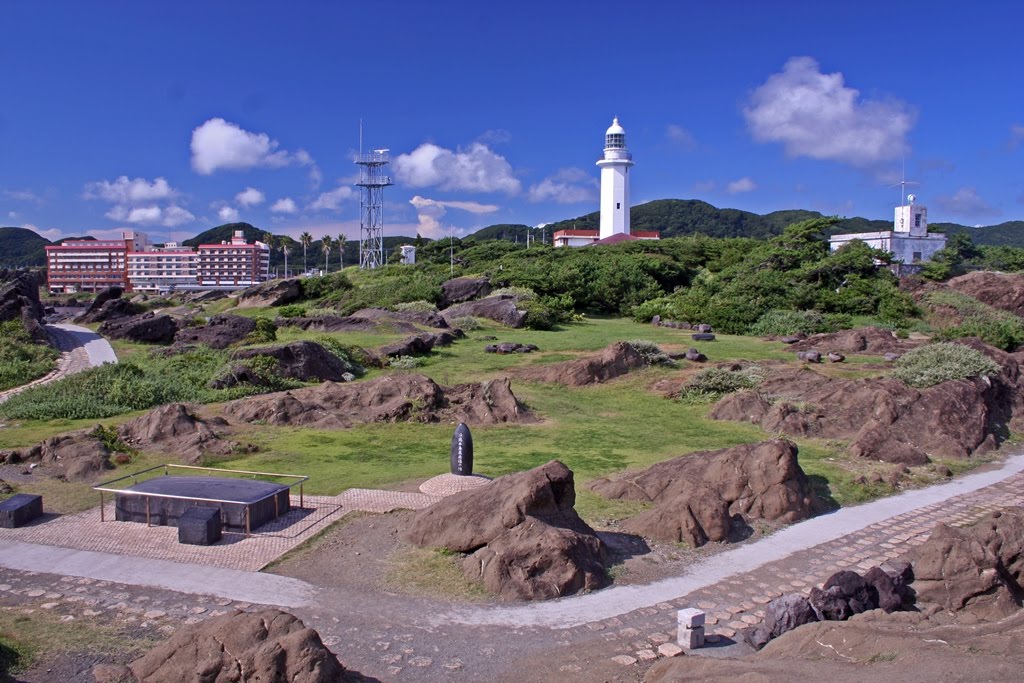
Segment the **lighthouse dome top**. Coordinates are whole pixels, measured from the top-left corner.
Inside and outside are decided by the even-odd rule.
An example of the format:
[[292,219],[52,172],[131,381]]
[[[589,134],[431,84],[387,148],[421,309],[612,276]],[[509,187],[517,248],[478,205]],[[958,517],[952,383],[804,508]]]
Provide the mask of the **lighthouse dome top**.
[[625,130],[619,123],[616,116],[611,125],[606,132],[606,140],[605,149],[625,149]]

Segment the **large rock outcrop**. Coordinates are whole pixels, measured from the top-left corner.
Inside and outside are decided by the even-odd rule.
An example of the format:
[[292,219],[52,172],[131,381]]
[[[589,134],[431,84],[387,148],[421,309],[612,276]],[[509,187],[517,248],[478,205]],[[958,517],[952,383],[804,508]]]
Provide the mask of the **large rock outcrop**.
[[211,425],[227,426],[223,420],[206,421],[200,419],[183,404],[177,403],[164,405],[121,425],[117,430],[121,440],[130,447],[144,451],[157,451],[172,454],[189,464],[198,464],[205,454],[227,455],[237,448],[237,443],[222,439]]
[[965,458],[998,446],[1008,436],[1014,416],[1023,415],[1019,365],[1015,357],[972,339],[959,341],[978,349],[1001,364],[1000,374],[992,378],[973,378],[949,381],[924,389],[916,389],[892,378],[845,379],[829,377],[808,368],[775,370],[755,390],[728,394],[715,405],[710,414],[713,419],[747,421],[759,425],[768,433],[781,433],[793,436],[849,440],[851,454],[857,457],[909,465],[920,465],[929,462],[929,456]]
[[994,621],[1020,611],[1024,594],[1024,511],[1015,508],[991,513],[970,528],[958,528],[939,523],[925,543],[909,553],[914,568],[915,580],[913,585],[918,597],[918,603],[936,605],[949,612],[969,611],[978,618]]
[[102,336],[114,339],[123,339],[135,342],[162,344],[168,344],[173,342],[179,329],[178,322],[172,317],[165,314],[157,315],[152,312],[148,312],[140,315],[108,319],[103,322],[98,331]]
[[487,296],[491,291],[490,279],[485,277],[480,278],[472,277],[461,277],[444,282],[441,287],[442,291],[441,299],[438,303],[439,308],[444,309],[456,304]]
[[487,486],[453,495],[416,514],[406,533],[406,539],[421,547],[443,548],[462,553],[471,553],[463,562],[463,570],[468,577],[481,580],[489,590],[504,597],[524,599],[547,599],[604,586],[609,582],[604,567],[606,548],[598,536],[575,512],[575,492],[572,472],[560,462],[553,461],[532,470],[500,477]]
[[646,366],[648,361],[632,346],[625,342],[616,342],[591,357],[523,369],[516,374],[520,377],[532,381],[555,383],[576,387],[604,382],[626,374],[632,370]]
[[344,375],[362,372],[361,368],[351,365],[329,351],[320,344],[310,341],[298,341],[275,346],[238,350],[232,354],[233,359],[241,360],[258,357],[267,357],[275,360],[277,374],[284,377],[306,381],[327,381],[340,382],[345,380]]
[[118,297],[108,299],[101,306],[96,306],[94,302],[86,312],[76,318],[77,323],[94,323],[127,318],[138,315],[142,310],[140,306],[126,299]]
[[791,344],[787,349],[795,352],[814,350],[824,352],[837,352],[866,355],[883,355],[887,353],[903,353],[919,345],[920,342],[900,339],[895,336],[892,331],[876,327],[867,327],[830,333],[817,334]]
[[342,384],[327,382],[317,386],[253,397],[227,403],[223,411],[228,417],[244,422],[261,421],[274,425],[312,426],[322,428],[346,428],[359,423],[413,421],[421,422],[462,421],[471,424],[493,424],[522,421],[530,418],[528,411],[516,398],[507,379],[495,380],[477,385],[462,385],[445,389],[426,376],[411,373],[391,375],[367,381]]
[[178,683],[185,680],[209,683],[335,683],[344,679],[345,669],[334,654],[324,645],[318,633],[292,615],[273,608],[253,613],[235,611],[180,629],[171,637],[126,667],[101,666],[96,677],[106,683],[113,683],[117,680],[141,683]]
[[103,442],[96,437],[92,431],[77,431],[49,438],[34,446],[17,452],[17,460],[38,462],[46,473],[68,481],[91,481],[100,473],[111,468],[110,458],[111,452]]
[[178,346],[202,344],[215,349],[222,349],[244,340],[257,329],[255,320],[246,317],[228,314],[220,314],[211,317],[205,325],[185,327],[179,330],[175,335],[174,342]]
[[511,328],[520,328],[524,326],[527,315],[526,311],[518,307],[518,298],[513,295],[503,294],[473,301],[469,301],[451,306],[445,309],[442,314],[449,323],[458,318],[467,316],[487,318],[493,320]]
[[0,285],[0,322],[20,320],[24,328],[33,340],[39,343],[49,343],[48,336],[42,324],[44,308],[39,298],[39,288],[45,281],[45,276],[36,271],[6,271],[5,277]]
[[972,297],[990,306],[1024,317],[1024,275],[984,271],[977,271],[953,278],[946,283],[947,287],[955,291]]
[[301,281],[297,278],[288,279],[276,279],[255,285],[244,290],[239,294],[237,306],[239,308],[282,306],[298,300],[302,295]]
[[785,523],[800,521],[820,512],[822,507],[797,459],[797,446],[787,440],[771,440],[722,450],[693,453],[660,463],[638,473],[613,479],[601,479],[591,483],[590,488],[604,497],[653,503],[654,507],[624,522],[624,530],[666,542],[686,542],[695,548],[711,541],[727,541],[747,532],[750,522],[756,520]]

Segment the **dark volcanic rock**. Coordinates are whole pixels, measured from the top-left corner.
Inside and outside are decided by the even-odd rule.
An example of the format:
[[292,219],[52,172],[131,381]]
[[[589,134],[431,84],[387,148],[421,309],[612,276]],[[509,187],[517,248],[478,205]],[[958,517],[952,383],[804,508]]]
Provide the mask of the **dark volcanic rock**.
[[75,322],[82,323],[93,323],[126,318],[138,315],[141,310],[139,306],[130,302],[129,300],[121,298],[115,298],[107,301],[101,306],[97,308],[90,308],[87,312],[77,317]]
[[489,278],[481,278],[463,277],[450,280],[442,284],[442,295],[438,305],[439,309],[444,309],[454,304],[460,303],[487,296],[492,291]]
[[775,371],[760,384],[756,392],[739,392],[727,395],[716,404],[710,414],[713,419],[742,420],[758,424],[766,431],[804,437],[849,440],[851,454],[859,457],[911,465],[926,464],[930,456],[964,458],[994,447],[1008,435],[1008,428],[1015,416],[1023,415],[1020,369],[1016,358],[973,340],[961,340],[993,358],[1002,368],[999,376],[948,381],[925,389],[917,389],[891,378],[844,379],[828,377],[808,369],[785,369]]
[[481,317],[490,319],[512,328],[521,328],[525,323],[527,312],[522,309],[518,308],[518,299],[512,295],[500,295],[454,305],[445,309],[442,314],[449,323],[456,318],[468,316]]
[[997,620],[1018,612],[1024,594],[1024,511],[1016,508],[990,514],[972,527],[964,529],[939,524],[926,542],[910,553],[915,578],[913,584],[919,604],[933,604],[951,612],[968,611],[982,619]]
[[298,300],[302,295],[301,281],[297,278],[275,279],[247,288],[240,293],[237,306],[241,308],[282,306]]
[[94,479],[97,474],[112,467],[109,460],[110,452],[104,444],[89,431],[78,431],[47,439],[32,447],[18,452],[18,459],[22,461],[38,461],[43,468],[60,478],[69,481],[88,481]]
[[617,342],[602,350],[599,354],[586,358],[541,366],[527,368],[516,373],[522,378],[533,381],[558,383],[568,386],[583,386],[606,381],[625,375],[631,370],[647,366],[646,360],[634,347],[625,342]]
[[351,317],[371,320],[388,325],[393,325],[397,323],[413,323],[427,327],[442,329],[448,329],[450,326],[446,319],[437,311],[418,311],[414,310],[396,311],[380,308],[367,308],[355,311]]
[[122,298],[124,292],[122,287],[116,286],[104,289],[97,293],[95,298],[86,309],[85,314],[93,313],[99,310],[108,301]]
[[45,279],[41,273],[30,271],[9,271],[0,287],[0,322],[19,320],[32,339],[40,343],[48,343],[48,337],[42,325],[44,308],[40,301],[38,292]]
[[972,297],[990,306],[1024,317],[1024,276],[1018,273],[1011,274],[985,271],[977,271],[953,278],[946,283],[947,288]]
[[224,455],[232,452],[238,444],[221,439],[209,423],[196,417],[185,404],[166,404],[117,427],[119,436],[128,445],[141,451],[158,451],[179,456],[185,463],[194,464],[199,462],[204,454],[213,453]]
[[183,680],[208,681],[212,683],[240,683],[260,681],[286,683],[335,683],[342,680],[345,670],[336,657],[322,642],[318,633],[290,614],[274,609],[255,612],[235,612],[215,617],[191,626],[184,626],[172,636],[129,665],[128,673],[142,683],[177,683]]
[[817,348],[825,348],[835,352],[869,355],[881,355],[887,353],[901,353],[921,344],[912,341],[899,339],[889,330],[876,327],[867,327],[856,329],[838,331],[840,332],[818,334],[793,342],[788,349],[795,351],[807,351]]
[[798,627],[819,620],[807,597],[794,593],[784,595],[769,602],[765,610],[764,624],[770,638],[775,638]]
[[256,328],[255,320],[245,317],[227,314],[222,314],[211,317],[205,325],[181,328],[176,334],[174,340],[176,345],[203,344],[215,349],[222,349],[246,339]]
[[233,359],[242,360],[261,356],[272,358],[277,361],[276,371],[280,376],[305,381],[329,381],[342,382],[346,373],[359,373],[361,369],[346,363],[318,343],[310,341],[298,341],[287,344],[235,351],[232,355]]
[[530,419],[529,411],[513,396],[508,380],[497,380],[477,385],[465,385],[444,389],[423,375],[410,373],[391,375],[366,381],[341,384],[326,382],[317,386],[247,398],[227,403],[224,409],[225,415],[243,422],[263,421],[273,425],[299,425],[326,428],[346,428],[359,423],[408,421],[431,422],[442,420],[475,424],[493,424]]
[[418,546],[441,548],[472,554],[462,563],[468,577],[481,579],[489,590],[502,596],[526,599],[545,599],[602,587],[608,582],[604,567],[606,549],[599,537],[574,511],[575,493],[572,472],[558,461],[553,461],[532,470],[500,477],[487,486],[459,493],[417,513],[406,533],[406,538]]
[[124,339],[136,342],[165,344],[173,342],[179,328],[176,320],[168,315],[157,315],[151,312],[124,318],[107,319],[100,327],[98,331],[102,336],[114,339]]
[[750,521],[760,520],[790,523],[808,518],[821,510],[821,505],[797,459],[797,447],[789,441],[773,440],[716,451],[692,453],[653,466],[639,473],[614,479],[598,479],[589,488],[607,498],[653,502],[656,506],[624,522],[622,526],[628,531],[666,542],[686,542],[695,547],[714,541],[734,540],[736,530],[742,531]]

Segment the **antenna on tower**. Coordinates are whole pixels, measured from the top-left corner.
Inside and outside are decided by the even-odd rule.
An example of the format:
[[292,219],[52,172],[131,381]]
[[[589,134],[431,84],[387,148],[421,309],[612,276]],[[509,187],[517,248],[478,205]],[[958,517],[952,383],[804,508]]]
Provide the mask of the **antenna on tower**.
[[905,158],[904,156],[902,166],[901,182],[888,186],[891,187],[900,187],[900,206],[906,206],[906,185],[918,185],[919,183],[915,181],[910,181],[906,180],[905,163]]

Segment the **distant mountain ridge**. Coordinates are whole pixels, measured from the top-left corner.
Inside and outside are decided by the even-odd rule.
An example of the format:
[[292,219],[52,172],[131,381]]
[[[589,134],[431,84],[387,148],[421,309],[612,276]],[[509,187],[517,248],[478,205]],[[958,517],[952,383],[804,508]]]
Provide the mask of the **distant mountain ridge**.
[[[638,230],[656,230],[665,238],[701,233],[714,237],[751,237],[763,239],[778,235],[790,223],[824,216],[820,212],[799,209],[775,211],[765,215],[729,208],[721,209],[701,200],[663,199],[631,207],[631,228]],[[54,243],[26,228],[0,226],[0,267],[44,267],[46,246]],[[534,240],[545,236],[549,242],[554,231],[573,228],[597,230],[599,226],[599,211],[549,224],[542,229],[522,224],[497,224],[486,227],[467,236],[478,240],[501,240],[525,242],[528,233]],[[991,226],[975,228],[949,222],[931,223],[930,228],[950,234],[966,231],[978,245],[1024,247],[1024,221],[1014,220]],[[266,241],[268,232],[247,223],[229,223],[214,227],[182,242],[187,247],[230,240],[234,230],[242,230],[247,241]],[[892,229],[891,221],[851,217],[842,219],[833,229],[833,233],[873,232]],[[290,247],[289,270],[301,265],[302,247],[295,238],[283,237]],[[345,250],[345,265],[358,264],[358,240],[347,240]],[[384,249],[389,251],[400,245],[413,243],[414,237],[385,236]],[[323,260],[318,240],[308,249],[310,267]],[[272,267],[283,264],[282,252],[275,245],[271,258]]]

